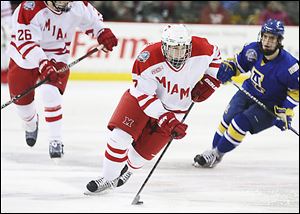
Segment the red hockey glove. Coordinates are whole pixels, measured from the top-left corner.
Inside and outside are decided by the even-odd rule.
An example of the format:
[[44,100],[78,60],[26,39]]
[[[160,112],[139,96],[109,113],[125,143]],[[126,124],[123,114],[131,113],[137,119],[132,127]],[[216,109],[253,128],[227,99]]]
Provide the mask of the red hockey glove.
[[161,129],[164,135],[169,136],[173,136],[175,140],[176,139],[180,139],[183,138],[186,134],[186,130],[188,126],[189,125],[184,124],[177,120],[173,112],[167,112],[160,116],[158,120],[158,125]]
[[[40,76],[42,81],[48,77],[50,82],[55,82],[60,78],[64,78],[65,76],[69,71],[69,69],[65,63],[61,62],[57,62],[53,59],[49,60],[43,60],[40,62],[40,66],[39,69],[41,74]],[[61,70],[62,69],[65,68],[63,72],[59,70]],[[57,72],[60,71],[59,73]]]
[[209,75],[205,74],[203,77],[196,85],[193,89],[191,93],[192,97],[192,100],[195,102],[201,102],[205,100],[211,96],[220,85],[220,81],[216,79]]
[[46,60],[42,60],[39,65],[40,76],[41,80],[48,78],[49,82],[56,82],[58,79],[58,75],[57,70],[54,65],[54,62],[52,61]]
[[51,59],[51,61],[56,69],[58,73],[59,78],[63,78],[69,73],[69,69],[66,63],[62,62],[57,62],[53,59]]
[[118,40],[109,28],[104,28],[103,32],[101,32],[97,39],[97,40],[100,45],[103,44],[104,48],[108,50],[108,51],[112,51],[113,49],[113,47],[117,46],[118,42]]

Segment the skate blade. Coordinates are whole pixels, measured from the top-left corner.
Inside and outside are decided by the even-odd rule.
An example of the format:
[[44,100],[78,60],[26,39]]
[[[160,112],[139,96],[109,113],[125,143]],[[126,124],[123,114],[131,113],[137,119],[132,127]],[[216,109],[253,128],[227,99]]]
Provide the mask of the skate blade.
[[86,191],[85,190],[83,194],[89,196],[94,196],[106,194],[108,191],[109,190],[104,190],[100,192],[91,192],[87,190]]
[[195,161],[192,165],[197,168],[201,168],[202,166],[198,163],[196,162]]

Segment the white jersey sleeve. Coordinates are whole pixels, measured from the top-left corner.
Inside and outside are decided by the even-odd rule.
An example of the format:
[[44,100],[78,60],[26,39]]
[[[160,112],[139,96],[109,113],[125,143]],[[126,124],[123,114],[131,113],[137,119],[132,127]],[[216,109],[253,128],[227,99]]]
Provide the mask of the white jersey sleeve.
[[217,73],[222,61],[221,55],[220,51],[218,47],[214,45],[213,48],[213,52],[211,56],[212,60],[211,58],[211,64],[210,62],[209,67],[205,72],[205,73],[215,78],[217,78]]
[[80,30],[93,37],[97,37],[105,26],[103,22],[103,17],[101,13],[97,11],[97,9],[92,5],[86,1],[82,2],[80,3],[82,4],[76,3],[80,5],[79,6],[75,8],[79,10],[78,13],[82,15],[81,18],[79,25]]

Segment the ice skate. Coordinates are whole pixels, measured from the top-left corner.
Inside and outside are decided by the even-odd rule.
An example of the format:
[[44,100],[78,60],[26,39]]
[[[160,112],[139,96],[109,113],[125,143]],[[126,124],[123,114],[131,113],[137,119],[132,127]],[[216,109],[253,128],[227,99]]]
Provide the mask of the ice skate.
[[121,172],[119,177],[118,177],[113,180],[107,180],[103,177],[100,178],[95,180],[90,181],[86,186],[87,190],[87,191],[83,193],[86,195],[91,195],[101,193],[105,191],[105,190],[114,189],[114,188],[122,186],[125,182],[126,183],[132,174],[132,172],[128,171],[128,166],[126,165]]
[[208,150],[199,155],[196,155],[194,159],[194,165],[195,167],[212,168],[216,166],[222,159],[223,154],[218,151],[216,150],[218,149],[211,149],[213,150]]
[[38,125],[39,117],[37,114],[36,129],[32,132],[25,131],[25,136],[27,145],[31,147],[33,147],[35,144],[37,139],[38,133]]
[[63,149],[64,146],[62,142],[58,140],[51,140],[49,146],[49,150],[50,158],[61,158],[63,155],[64,154]]

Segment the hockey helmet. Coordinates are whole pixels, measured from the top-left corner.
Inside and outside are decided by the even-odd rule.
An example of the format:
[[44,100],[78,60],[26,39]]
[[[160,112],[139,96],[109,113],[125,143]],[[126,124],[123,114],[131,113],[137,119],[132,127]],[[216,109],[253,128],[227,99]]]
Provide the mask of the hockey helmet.
[[279,37],[282,37],[283,39],[284,31],[284,26],[282,22],[278,20],[274,19],[269,19],[262,25],[261,30],[261,34],[266,33],[270,33]]
[[165,27],[163,31],[161,40],[162,42],[162,51],[165,58],[174,68],[179,69],[186,61],[191,55],[192,45],[192,40],[190,35],[186,27],[182,24],[178,24],[176,25],[169,25]]

